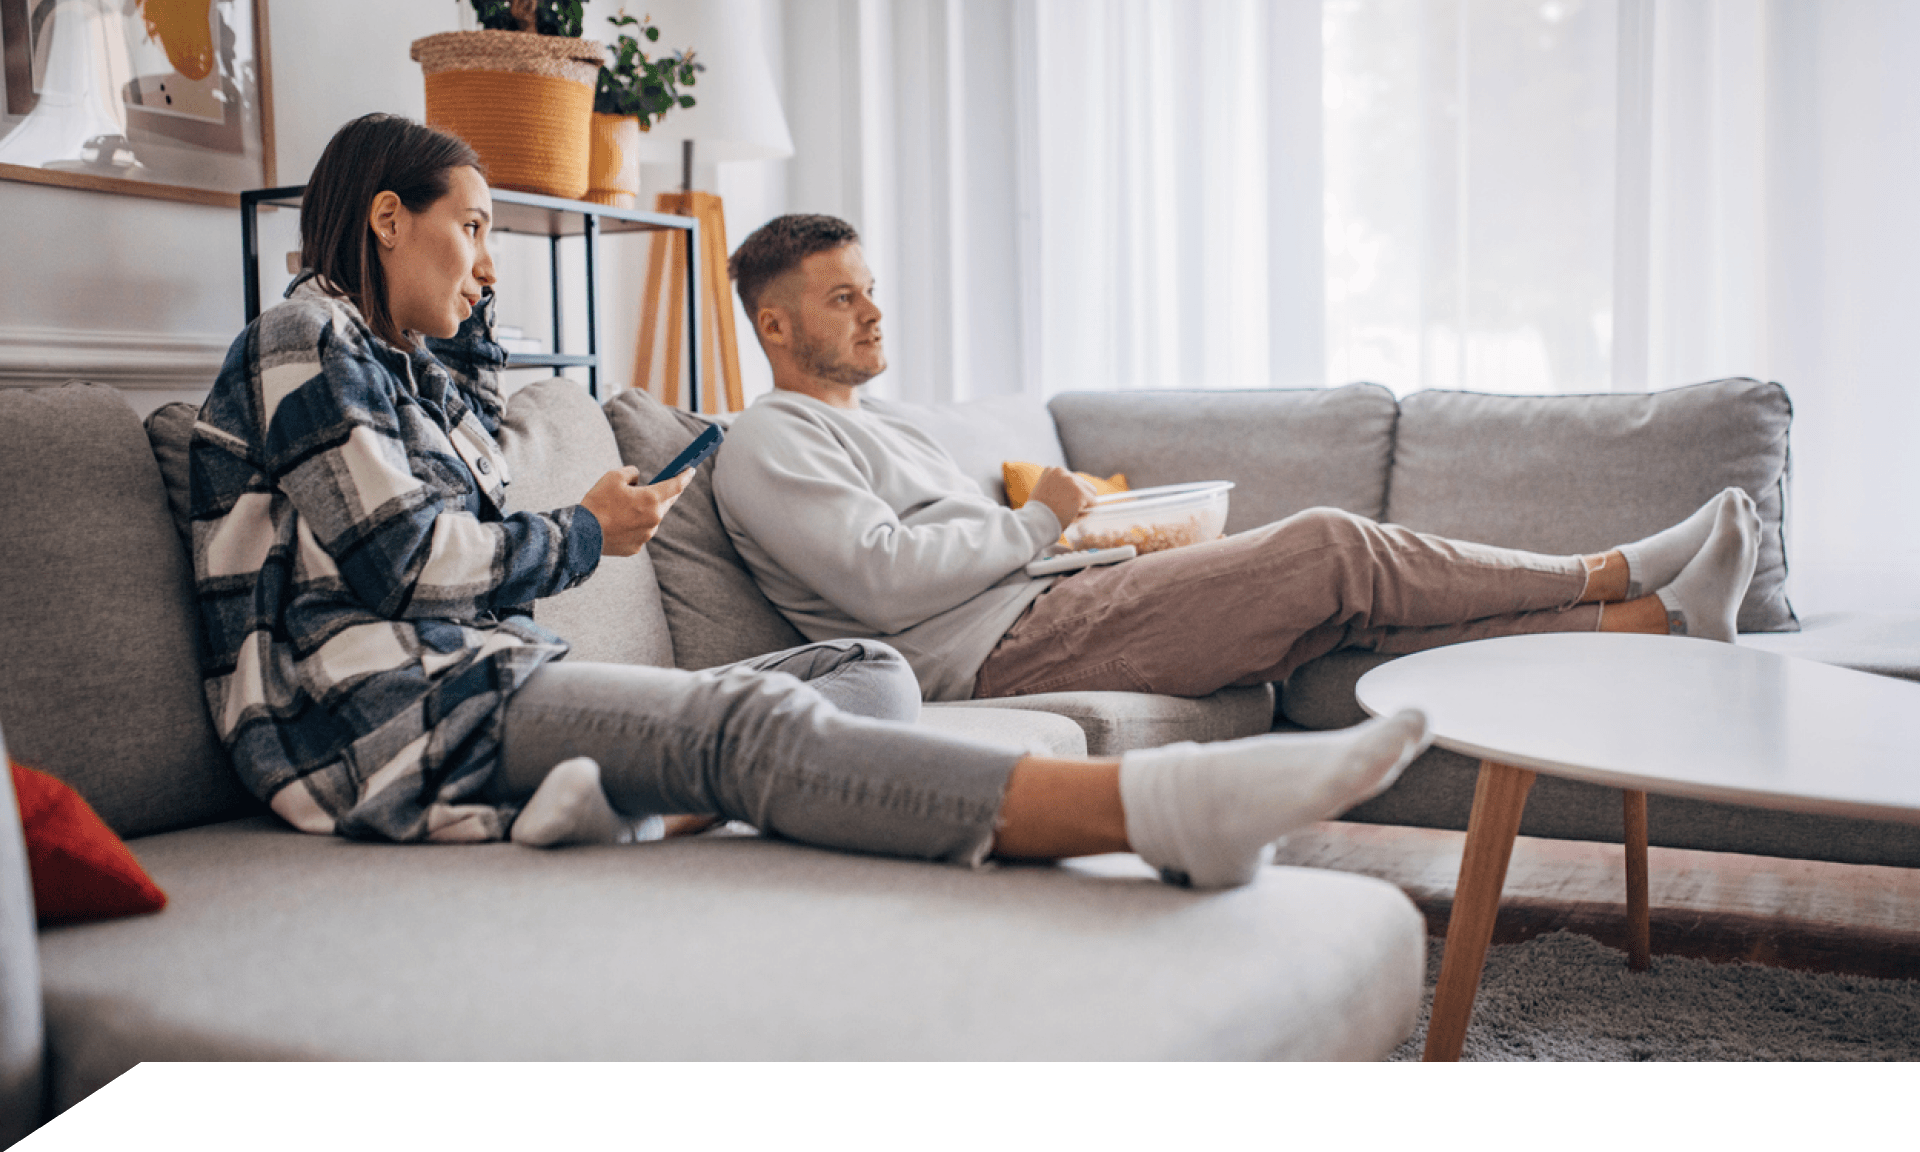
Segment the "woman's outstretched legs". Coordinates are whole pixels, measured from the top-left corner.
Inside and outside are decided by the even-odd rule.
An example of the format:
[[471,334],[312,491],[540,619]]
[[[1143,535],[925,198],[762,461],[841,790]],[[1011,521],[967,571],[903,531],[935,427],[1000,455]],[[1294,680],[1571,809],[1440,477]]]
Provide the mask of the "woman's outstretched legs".
[[[712,814],[624,816],[610,805],[602,786],[600,765],[588,756],[576,756],[557,763],[541,781],[515,822],[511,834],[515,842],[532,847],[552,847],[566,844],[631,842],[702,831],[720,820]],[[767,654],[729,666],[736,669],[784,673],[807,683],[828,702],[854,715],[910,723],[918,718],[921,703],[918,685],[904,659],[884,644],[847,640],[818,643]]]
[[559,665],[541,668],[509,704],[495,793],[504,801],[538,794],[554,765],[584,756],[600,767],[599,785],[622,816],[712,812],[751,823],[769,834],[831,848],[974,865],[989,855],[1038,860],[1133,848],[1173,882],[1218,888],[1251,880],[1271,842],[1312,821],[1328,818],[1384,788],[1426,743],[1425,721],[1412,713],[1340,733],[1274,737],[1136,751],[1116,760],[1076,761],[1024,756],[1017,750],[948,736],[917,726],[850,715],[793,676],[736,668],[697,673],[613,665]]

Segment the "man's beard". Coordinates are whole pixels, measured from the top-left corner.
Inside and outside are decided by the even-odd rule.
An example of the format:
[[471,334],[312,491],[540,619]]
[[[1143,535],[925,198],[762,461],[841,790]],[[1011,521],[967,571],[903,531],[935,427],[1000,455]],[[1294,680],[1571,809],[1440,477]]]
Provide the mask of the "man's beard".
[[860,386],[878,373],[835,359],[832,352],[825,343],[814,341],[804,331],[796,333],[793,355],[800,369],[808,375],[834,384],[846,386]]

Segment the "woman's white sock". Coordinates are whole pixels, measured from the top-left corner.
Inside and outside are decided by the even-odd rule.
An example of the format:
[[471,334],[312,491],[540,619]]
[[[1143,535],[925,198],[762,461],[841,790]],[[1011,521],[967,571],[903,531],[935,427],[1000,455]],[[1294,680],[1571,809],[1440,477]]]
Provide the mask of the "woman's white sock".
[[1671,583],[1656,592],[1667,613],[1671,633],[1734,643],[1738,610],[1750,583],[1757,561],[1760,522],[1751,498],[1741,491],[1738,499],[1720,506],[1707,542]]
[[529,847],[548,848],[574,844],[618,844],[659,838],[662,821],[657,815],[630,819],[613,808],[604,795],[599,764],[591,758],[579,757],[562,762],[551,769],[512,825],[509,835],[514,843]]
[[1430,741],[1424,714],[1410,710],[1350,729],[1320,734],[1276,734],[1209,744],[1183,743],[1125,753],[1120,764],[1119,783],[1129,845],[1170,883],[1205,889],[1249,884],[1269,858],[1273,842],[1310,823],[1329,818],[1383,791]]
[[1626,558],[1629,577],[1626,599],[1635,599],[1651,594],[1673,582],[1706,544],[1722,507],[1743,499],[1752,502],[1743,490],[1731,486],[1709,500],[1683,521],[1640,541],[1619,546],[1617,550]]

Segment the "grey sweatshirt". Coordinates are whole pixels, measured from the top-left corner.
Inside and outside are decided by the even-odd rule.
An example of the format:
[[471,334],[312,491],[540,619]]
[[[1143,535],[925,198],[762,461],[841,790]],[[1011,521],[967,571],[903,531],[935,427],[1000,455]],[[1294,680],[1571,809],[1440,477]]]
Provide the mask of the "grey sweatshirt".
[[1054,512],[1036,501],[1014,511],[985,496],[936,442],[878,402],[864,401],[861,410],[840,409],[794,393],[777,390],[760,398],[733,421],[714,465],[713,488],[719,515],[761,589],[802,634],[813,640],[879,637],[909,660],[928,700],[969,699],[976,672],[1000,638],[1053,579],[1026,577],[1023,568],[1061,535]]

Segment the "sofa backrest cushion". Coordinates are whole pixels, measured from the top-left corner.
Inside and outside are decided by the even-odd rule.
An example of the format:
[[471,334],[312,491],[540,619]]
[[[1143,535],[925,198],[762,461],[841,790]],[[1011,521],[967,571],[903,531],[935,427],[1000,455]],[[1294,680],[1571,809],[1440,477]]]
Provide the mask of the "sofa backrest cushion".
[[[695,476],[644,551],[651,555],[678,668],[705,669],[807,642],[760,591],[730,540],[712,498],[711,459],[696,469]],[[650,479],[707,427],[708,420],[668,407],[641,391],[624,391],[604,405],[624,462],[639,468],[643,479]]]
[[172,520],[160,472],[140,421],[116,390],[74,383],[50,389],[0,389],[0,566],[0,718],[15,758],[66,780],[122,838],[210,822],[253,811],[213,734],[202,693],[198,649],[199,628],[188,557]]
[[869,401],[875,410],[906,421],[931,437],[953,457],[963,473],[975,481],[986,495],[1006,505],[1002,464],[1011,461],[1065,467],[1067,458],[1056,431],[1053,418],[1044,401],[1026,397],[1000,397],[949,404],[927,405],[893,401]]
[[1299,390],[1063,393],[1049,404],[1071,467],[1101,476],[1124,471],[1132,489],[1203,480],[1233,480],[1227,532],[1244,532],[1313,506],[1330,506],[1378,519],[1384,510],[1397,411],[1392,393],[1376,384],[1353,384],[1336,388]]
[[[577,504],[606,472],[622,467],[618,446],[603,410],[579,383],[556,377],[522,387],[511,394],[498,437],[513,479],[506,496],[508,511],[549,511]],[[649,548],[632,557],[603,556],[595,573],[578,586],[535,604],[533,618],[571,642],[570,660],[673,667],[674,651]]]
[[1795,630],[1799,626],[1785,595],[1784,519],[1791,406],[1784,387],[1748,379],[1729,379],[1656,393],[1558,396],[1513,396],[1451,391],[1420,391],[1403,399],[1386,518],[1416,530],[1479,542],[1558,554],[1595,552],[1642,538],[1681,520],[1722,489],[1738,485],[1756,499],[1763,526],[1757,570],[1737,619],[1741,632]]

